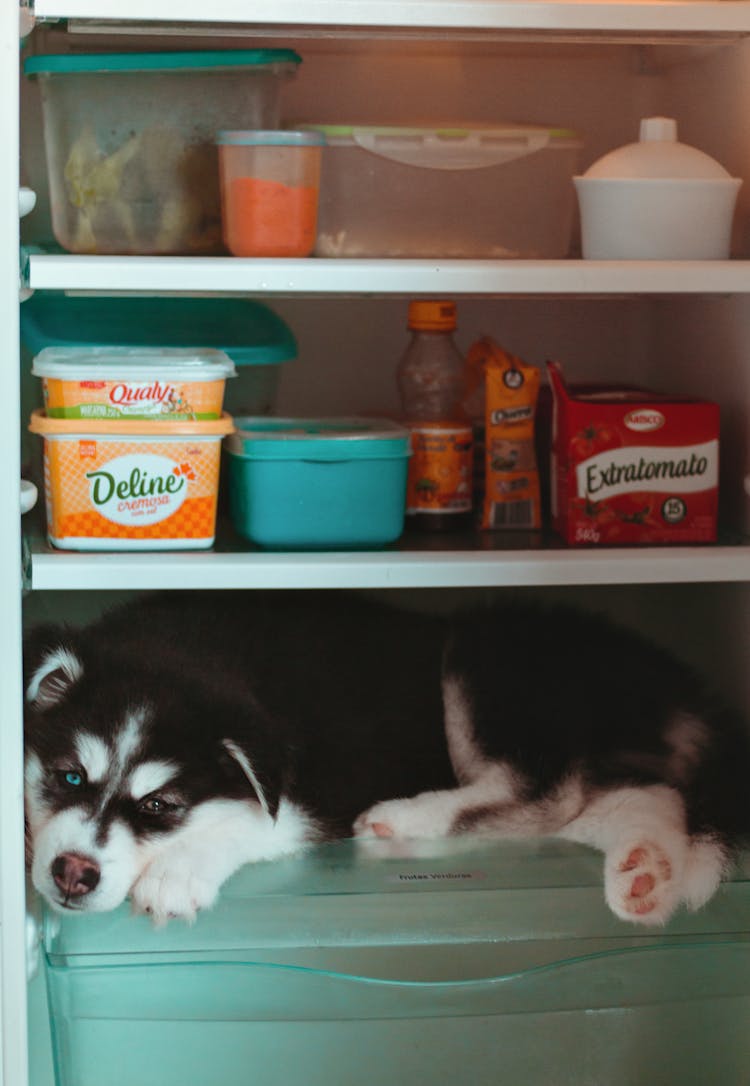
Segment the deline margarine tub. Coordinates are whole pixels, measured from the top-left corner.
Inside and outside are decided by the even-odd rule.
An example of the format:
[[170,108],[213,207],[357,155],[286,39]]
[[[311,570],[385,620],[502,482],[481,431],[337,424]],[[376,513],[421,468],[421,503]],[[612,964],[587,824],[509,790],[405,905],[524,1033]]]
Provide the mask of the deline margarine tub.
[[229,415],[210,421],[48,418],[42,410],[33,411],[29,429],[44,438],[44,472],[48,541],[57,548],[79,550],[139,550],[207,548],[214,542],[221,441],[234,428]]

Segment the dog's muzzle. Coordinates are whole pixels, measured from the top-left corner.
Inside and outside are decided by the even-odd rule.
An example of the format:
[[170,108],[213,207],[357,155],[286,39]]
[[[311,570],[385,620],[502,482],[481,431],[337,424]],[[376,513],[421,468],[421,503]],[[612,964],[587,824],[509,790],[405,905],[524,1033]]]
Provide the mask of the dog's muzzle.
[[64,896],[64,904],[75,903],[95,889],[99,883],[101,875],[100,869],[97,863],[89,857],[73,852],[66,852],[57,856],[53,861],[50,868],[51,875],[55,883]]

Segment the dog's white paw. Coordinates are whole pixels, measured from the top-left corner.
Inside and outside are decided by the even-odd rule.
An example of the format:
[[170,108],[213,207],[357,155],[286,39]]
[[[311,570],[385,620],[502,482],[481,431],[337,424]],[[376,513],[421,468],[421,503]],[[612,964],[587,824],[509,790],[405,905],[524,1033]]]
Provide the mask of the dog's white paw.
[[446,801],[444,793],[427,792],[410,799],[390,800],[376,804],[358,817],[354,824],[354,837],[407,838],[435,838],[450,834],[455,812]]
[[676,857],[670,857],[664,848],[652,841],[643,840],[616,850],[607,857],[605,868],[605,890],[608,903],[617,916],[623,919],[653,925],[664,924],[673,913],[681,897],[680,888],[681,874]]
[[193,922],[199,910],[211,907],[215,902],[219,888],[213,881],[202,876],[192,868],[188,858],[170,857],[153,861],[133,886],[130,894],[134,912],[149,914],[156,925],[165,924],[168,920],[178,918]]

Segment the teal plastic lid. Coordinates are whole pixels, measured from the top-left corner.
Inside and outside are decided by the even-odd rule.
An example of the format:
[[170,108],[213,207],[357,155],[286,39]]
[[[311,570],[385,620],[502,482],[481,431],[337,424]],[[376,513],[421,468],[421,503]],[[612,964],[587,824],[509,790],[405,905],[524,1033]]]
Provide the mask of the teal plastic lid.
[[281,130],[236,130],[221,131],[217,134],[216,141],[218,145],[247,146],[291,146],[308,147],[323,146],[326,141],[322,132]]
[[299,460],[332,461],[359,459],[393,459],[408,456],[410,452],[409,431],[388,419],[370,419],[355,417],[329,418],[290,418],[234,417],[236,432],[227,440],[226,448],[229,453],[244,458],[256,460]]
[[242,298],[134,297],[66,297],[55,292],[35,292],[21,307],[21,339],[33,356],[50,347],[83,347],[211,348],[225,352],[236,366],[271,365],[293,360],[297,355],[297,343],[288,325],[270,309],[261,303]]
[[254,67],[284,64],[297,65],[301,63],[301,57],[292,49],[254,49],[250,50],[232,50],[72,54],[54,54],[40,55],[27,58],[24,64],[25,75],[105,72],[129,72],[183,70],[204,70],[234,67]]

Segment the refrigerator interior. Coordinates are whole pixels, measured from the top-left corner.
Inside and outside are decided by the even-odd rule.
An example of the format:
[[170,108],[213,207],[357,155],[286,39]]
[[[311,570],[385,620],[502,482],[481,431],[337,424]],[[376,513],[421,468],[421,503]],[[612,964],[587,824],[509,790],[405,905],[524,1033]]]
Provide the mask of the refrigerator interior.
[[[550,40],[466,39],[364,36],[222,35],[211,36],[210,48],[279,45],[295,48],[304,59],[298,77],[284,89],[284,120],[335,123],[527,122],[575,129],[582,138],[581,171],[607,151],[637,138],[639,118],[658,114],[677,118],[680,138],[714,156],[735,176],[744,178],[735,219],[733,254],[750,258],[750,148],[746,120],[750,102],[750,43],[739,40]],[[721,408],[721,521],[733,537],[750,530],[750,516],[743,484],[750,467],[748,442],[750,295],[644,295],[458,297],[458,344],[464,349],[481,334],[490,334],[512,352],[537,365],[558,358],[571,380],[626,381],[717,401]],[[299,341],[299,359],[284,366],[278,408],[279,414],[398,414],[394,369],[406,343],[406,298],[290,295],[261,298],[287,321]],[[607,611],[654,636],[709,674],[731,699],[750,710],[750,681],[745,656],[750,630],[750,594],[745,583],[528,587],[527,595],[562,598]],[[22,82],[22,179],[39,193],[38,208],[23,222],[23,241],[42,245],[51,235],[39,104],[35,87]],[[204,37],[78,33],[39,27],[26,46],[34,52],[110,48],[190,48],[206,44]],[[86,621],[123,593],[50,591],[29,593],[25,600],[25,621]],[[502,588],[383,590],[381,594],[395,605],[439,610],[504,592]],[[37,1086],[49,1086],[49,1067],[36,1042],[32,1020]],[[23,374],[22,425],[38,391],[32,378]],[[579,241],[575,222],[572,255]]]

